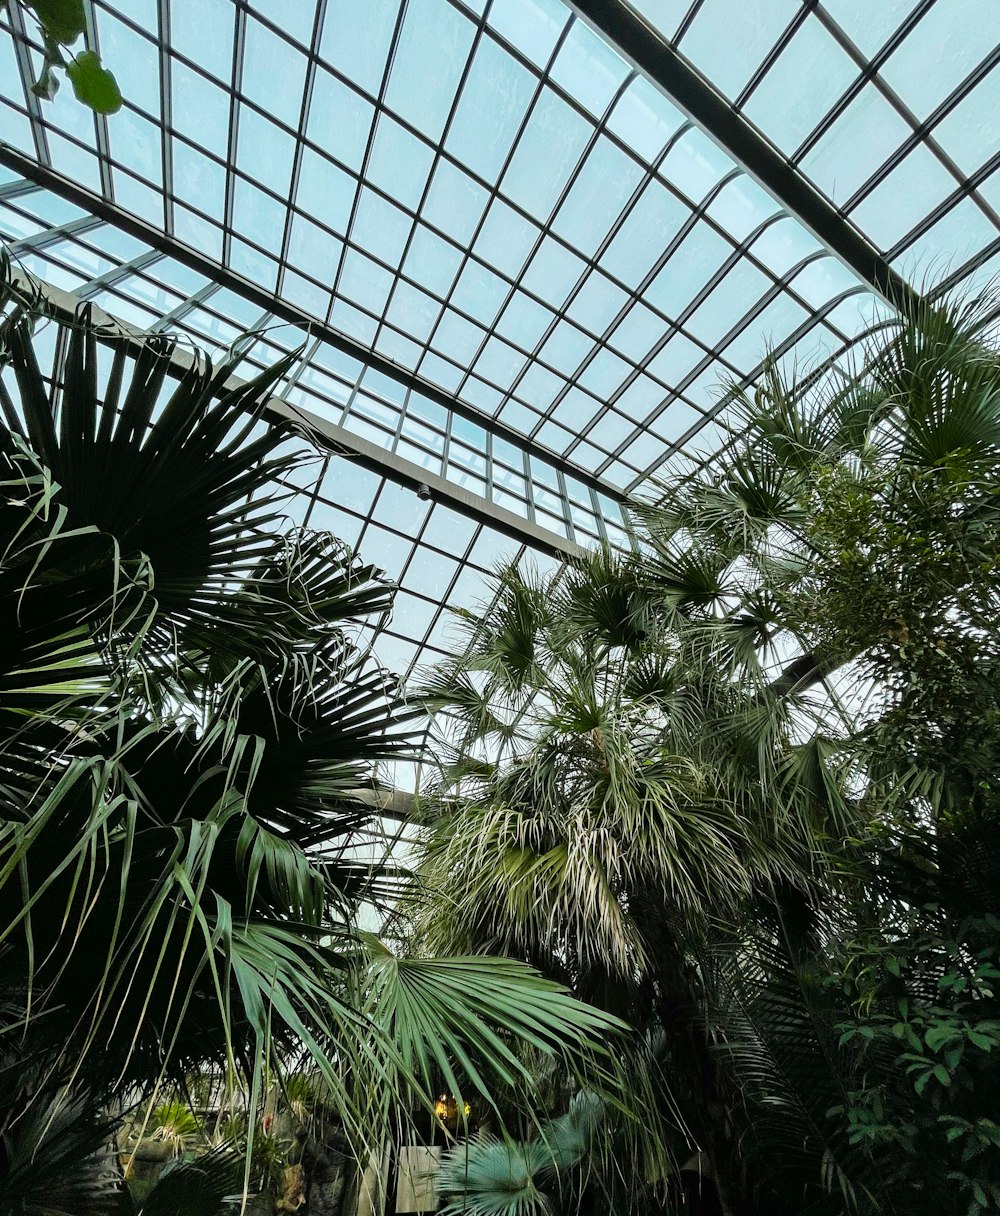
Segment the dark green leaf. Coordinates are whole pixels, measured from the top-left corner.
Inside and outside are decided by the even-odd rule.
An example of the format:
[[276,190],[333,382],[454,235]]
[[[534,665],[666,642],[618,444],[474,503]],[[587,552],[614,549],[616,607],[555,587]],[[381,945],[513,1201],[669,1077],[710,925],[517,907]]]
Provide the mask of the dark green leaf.
[[98,114],[109,115],[115,113],[122,107],[122,97],[117,82],[113,74],[102,66],[97,55],[91,51],[83,51],[67,64],[66,70],[78,100],[90,107]]

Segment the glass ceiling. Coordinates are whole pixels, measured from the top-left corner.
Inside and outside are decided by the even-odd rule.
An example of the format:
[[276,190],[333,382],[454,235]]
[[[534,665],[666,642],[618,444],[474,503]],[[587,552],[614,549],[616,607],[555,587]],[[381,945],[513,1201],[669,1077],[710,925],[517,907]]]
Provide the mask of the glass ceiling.
[[833,203],[842,211],[905,278],[918,285],[929,275],[937,281],[968,266],[987,266],[986,278],[1000,267],[1000,153],[995,116],[1000,105],[1000,5],[993,0],[827,0],[815,5],[792,0],[706,0],[633,0],[631,7],[667,40]]
[[[467,603],[482,569],[517,546],[489,522],[500,511],[560,553],[604,539],[626,544],[622,506],[669,460],[718,448],[727,435],[715,417],[721,380],[753,381],[766,346],[801,362],[834,355],[888,305],[747,172],[743,147],[721,148],[671,101],[668,81],[652,81],[562,0],[121,0],[85,0],[92,42],[119,79],[126,105],[110,119],[96,118],[63,88],[50,104],[29,93],[40,63],[29,25],[0,14],[0,230],[32,273],[142,329],[172,328],[219,349],[246,326],[263,331],[252,357],[263,364],[303,344],[304,356],[284,400],[386,454],[382,473],[335,455],[296,499],[298,516],[331,527],[402,579],[393,665],[401,670],[444,649],[443,603]],[[1000,161],[993,118],[1000,98],[1000,0],[632,0],[631,10],[793,166],[906,279],[982,283],[1000,267]],[[443,479],[466,503],[422,503],[411,491],[420,471]]]

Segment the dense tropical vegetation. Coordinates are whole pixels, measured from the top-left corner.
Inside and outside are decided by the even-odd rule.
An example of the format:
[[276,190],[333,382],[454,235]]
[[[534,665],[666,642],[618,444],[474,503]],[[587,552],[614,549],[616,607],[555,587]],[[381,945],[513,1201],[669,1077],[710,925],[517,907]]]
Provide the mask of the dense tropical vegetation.
[[[222,366],[181,356],[169,337],[137,341],[100,328],[84,309],[76,317],[46,318],[44,301],[3,263],[0,324],[0,933],[0,1211],[14,1213],[221,1211],[224,1199],[279,1182],[289,1147],[269,1143],[277,1111],[322,1112],[359,1170],[414,1112],[429,1112],[443,1084],[484,1112],[532,1092],[539,1059],[601,1088],[616,1068],[608,1048],[614,1020],[581,1004],[519,962],[478,956],[439,958],[387,945],[356,928],[359,907],[395,898],[406,878],[363,847],[381,761],[410,754],[409,713],[364,639],[391,610],[391,587],[330,534],[291,530],[282,518],[279,475],[302,461],[304,444],[262,418],[269,391],[286,371],[286,360],[244,382],[234,378],[240,352]],[[176,1157],[198,1138],[209,1156],[170,1168],[156,1186],[125,1186],[139,1143],[160,1142]],[[55,330],[55,364],[39,364],[49,327]],[[214,1123],[194,1114],[197,1092]]]
[[607,1134],[566,1098],[549,1137],[533,1133],[514,1146],[483,1139],[448,1159],[444,1179],[458,1209],[486,1213],[687,1210],[736,1214],[979,1212],[1000,1208],[1000,998],[1000,809],[997,760],[1000,741],[1000,364],[985,305],[952,303],[922,309],[866,336],[850,364],[797,380],[772,367],[753,390],[730,395],[731,446],[639,510],[635,554],[598,553],[550,577],[512,566],[499,572],[493,601],[463,616],[460,652],[423,681],[450,756],[434,796],[424,799],[423,874],[438,897],[414,911],[415,932],[435,951],[498,951],[524,960],[641,1030],[675,1168],[634,1170],[632,1187],[619,1186],[623,1157],[604,1169],[590,1148]]
[[[797,380],[772,367],[753,390],[730,394],[731,446],[636,511],[636,552],[599,551],[550,576],[509,564],[480,611],[459,611],[457,653],[403,696],[371,648],[392,607],[392,586],[333,536],[288,526],[281,478],[308,456],[305,439],[265,419],[267,397],[294,357],[241,381],[239,349],[222,365],[180,354],[172,339],[124,337],[81,313],[59,317],[4,263],[0,318],[0,1001],[0,1211],[20,1214],[230,1212],[256,1194],[267,1211],[350,1208],[387,1146],[413,1140],[444,1147],[438,1184],[447,1213],[891,1216],[1000,1209],[1000,894],[1000,691],[1000,361],[984,304],[929,307],[869,334],[848,363]],[[366,845],[382,763],[414,755],[422,710],[435,714],[440,779],[417,803],[422,832],[415,875]],[[359,929],[360,911],[373,905],[384,915],[381,939]]]

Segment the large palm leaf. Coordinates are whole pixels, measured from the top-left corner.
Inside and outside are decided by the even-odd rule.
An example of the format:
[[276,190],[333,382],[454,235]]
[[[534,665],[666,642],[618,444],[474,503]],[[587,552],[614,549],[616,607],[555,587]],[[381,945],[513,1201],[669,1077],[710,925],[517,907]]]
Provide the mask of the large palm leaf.
[[[58,324],[62,334],[51,375],[43,372],[36,359],[29,315],[16,309],[3,323],[0,362],[13,376],[0,379],[0,400],[7,425],[0,429],[0,450],[13,459],[25,443],[59,488],[59,503],[69,529],[93,531],[93,555],[78,562],[77,574],[91,569],[91,613],[112,599],[119,566],[143,575],[150,599],[148,607],[133,607],[135,629],[145,630],[147,650],[155,638],[162,650],[175,649],[177,633],[231,627],[266,641],[272,621],[261,612],[252,631],[245,598],[234,601],[231,582],[281,550],[281,540],[269,529],[281,518],[274,474],[294,459],[276,454],[284,437],[279,426],[257,426],[269,393],[288,368],[292,354],[244,383],[231,382],[236,358],[216,368],[200,355],[178,377],[172,359],[177,344],[170,337],[152,336],[133,355],[121,339],[98,335],[83,308],[74,323]],[[98,363],[111,360],[106,388],[99,393]],[[120,612],[112,627],[120,641],[125,623]],[[116,561],[108,562],[109,541]]]

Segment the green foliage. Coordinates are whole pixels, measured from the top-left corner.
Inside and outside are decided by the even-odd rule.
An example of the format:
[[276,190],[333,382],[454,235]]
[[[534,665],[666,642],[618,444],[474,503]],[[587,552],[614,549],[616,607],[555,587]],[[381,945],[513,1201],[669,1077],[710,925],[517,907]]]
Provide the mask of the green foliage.
[[[515,1039],[522,1035],[577,1076],[609,1059],[615,1019],[582,1006],[525,967],[497,959],[395,958],[355,928],[358,907],[399,890],[394,867],[354,860],[372,816],[380,762],[411,755],[410,712],[358,632],[377,632],[391,608],[391,587],[333,536],[288,531],[277,476],[300,463],[287,430],[264,423],[264,404],[289,361],[235,384],[238,355],[216,367],[203,357],[171,379],[172,341],[157,337],[135,349],[95,329],[86,310],[61,327],[50,381],[36,360],[34,300],[6,278],[0,284],[0,820],[0,1132],[7,1154],[20,1152],[17,1135],[64,1093],[82,1108],[128,1110],[185,1087],[191,1074],[211,1075],[257,1128],[269,1090],[286,1074],[307,1071],[350,1146],[364,1159],[414,1107],[430,1105],[429,1070],[447,1065],[456,1081],[487,1095],[516,1077],[521,1090],[532,1088]],[[154,1113],[153,1133],[183,1151],[196,1133],[187,1108],[172,1103]],[[177,1170],[168,1188],[205,1188],[199,1172]]]
[[122,97],[113,73],[103,67],[97,53],[87,50],[79,53],[65,65],[66,74],[72,85],[74,94],[79,101],[99,114],[113,114],[121,108]]
[[145,1133],[152,1139],[161,1141],[168,1145],[173,1156],[180,1156],[195,1140],[203,1135],[204,1130],[201,1122],[193,1112],[178,1098],[153,1108],[145,1127]]
[[43,44],[43,71],[32,88],[32,93],[45,100],[52,100],[60,86],[54,68],[64,69],[78,100],[99,114],[108,115],[116,113],[122,106],[122,97],[114,75],[102,65],[98,56],[92,49],[86,49],[67,59],[63,52],[87,32],[83,0],[4,0],[9,4],[20,4],[34,15]]
[[194,1161],[174,1161],[169,1163],[152,1186],[144,1189],[140,1198],[127,1191],[123,1209],[126,1216],[205,1216],[229,1216],[239,1211],[243,1185],[243,1159],[225,1146],[212,1150]]
[[531,1141],[515,1142],[482,1135],[444,1154],[437,1178],[438,1191],[448,1201],[442,1211],[445,1216],[468,1213],[472,1216],[549,1216],[557,1212],[580,1211],[581,1194],[573,1194],[572,1175],[587,1153],[606,1111],[590,1094],[577,1094],[565,1115],[542,1124]]
[[[1000,765],[1000,511],[1000,367],[988,301],[937,301],[863,336],[852,356],[797,381],[770,365],[753,389],[729,393],[732,445],[636,511],[637,555],[602,552],[544,580],[525,569],[498,569],[493,599],[478,612],[460,612],[460,644],[417,690],[442,723],[441,786],[424,800],[423,874],[431,893],[414,914],[424,941],[454,948],[500,948],[527,959],[647,1031],[662,1031],[672,1099],[727,1211],[826,1215],[988,1210],[995,1198],[996,1001],[993,995]],[[510,1186],[535,1179],[523,1151],[511,1155]],[[500,1179],[505,1144],[487,1158]],[[868,995],[851,987],[863,972]]]
[[1000,921],[994,916],[963,920],[950,927],[936,904],[914,910],[914,924],[904,936],[888,941],[881,936],[844,944],[845,971],[828,982],[841,988],[851,1003],[853,1017],[838,1026],[842,1044],[850,1045],[857,1058],[854,1068],[867,1084],[850,1092],[846,1103],[830,1112],[846,1121],[850,1141],[873,1156],[890,1192],[914,1195],[913,1202],[946,1203],[952,1195],[960,1195],[961,1209],[972,1216],[1000,1205],[1000,1127],[995,1120],[997,1087],[1000,1082],[1000,1006],[995,985],[1000,976]]
[[114,1121],[100,1115],[93,1102],[78,1093],[75,1097],[62,1087],[27,1109],[16,1122],[6,1122],[0,1134],[0,1210],[13,1216],[109,1216],[117,1207],[120,1195],[120,1182],[111,1162],[110,1141]]

